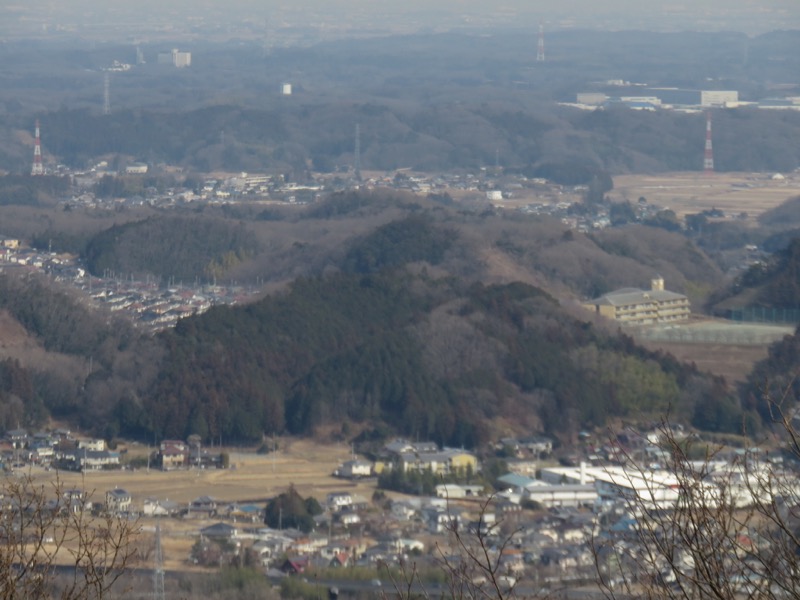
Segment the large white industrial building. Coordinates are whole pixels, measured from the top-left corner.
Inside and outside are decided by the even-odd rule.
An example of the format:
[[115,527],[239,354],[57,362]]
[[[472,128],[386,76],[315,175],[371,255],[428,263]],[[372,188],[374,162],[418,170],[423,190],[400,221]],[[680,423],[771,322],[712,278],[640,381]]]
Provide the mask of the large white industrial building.
[[188,67],[191,66],[191,53],[183,51],[174,48],[169,52],[158,53],[157,60],[158,64],[162,64],[171,65],[178,68]]
[[[649,470],[607,465],[599,467],[588,466],[583,462],[579,467],[560,467],[544,468],[539,471],[539,479],[533,479],[516,474],[506,474],[497,481],[506,489],[500,495],[516,503],[532,501],[544,507],[569,506],[591,506],[602,512],[621,503],[634,510],[668,510],[673,508],[680,498],[688,493],[712,504],[719,500],[724,481],[718,478],[708,478],[695,481],[696,487],[691,490],[682,489],[682,481],[671,472],[663,470]],[[736,482],[734,477],[726,477],[724,482],[726,487],[734,486],[727,493],[736,496],[737,505],[751,504],[753,499],[748,493],[748,486]]]

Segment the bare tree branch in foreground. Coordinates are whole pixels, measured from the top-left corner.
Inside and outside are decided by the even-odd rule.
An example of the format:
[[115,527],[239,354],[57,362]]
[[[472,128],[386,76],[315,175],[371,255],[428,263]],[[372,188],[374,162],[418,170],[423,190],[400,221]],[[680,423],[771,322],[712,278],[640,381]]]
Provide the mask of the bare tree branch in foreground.
[[[609,599],[632,595],[655,599],[685,599],[748,600],[800,598],[800,481],[797,476],[800,455],[796,431],[778,403],[772,405],[776,418],[778,434],[767,444],[755,446],[745,437],[745,445],[731,458],[731,451],[723,460],[723,447],[709,448],[679,433],[666,421],[661,424],[659,444],[668,457],[663,471],[654,471],[627,455],[627,464],[608,480],[620,491],[618,499],[600,515],[600,528],[593,539],[593,549],[600,585]],[[767,453],[767,446],[780,449]]]
[[98,600],[104,597],[132,563],[136,551],[133,542],[139,531],[138,523],[101,511],[93,516],[88,496],[82,492],[64,489],[58,481],[52,484],[35,483],[28,475],[6,478],[0,487],[0,600],[59,598],[63,600]]

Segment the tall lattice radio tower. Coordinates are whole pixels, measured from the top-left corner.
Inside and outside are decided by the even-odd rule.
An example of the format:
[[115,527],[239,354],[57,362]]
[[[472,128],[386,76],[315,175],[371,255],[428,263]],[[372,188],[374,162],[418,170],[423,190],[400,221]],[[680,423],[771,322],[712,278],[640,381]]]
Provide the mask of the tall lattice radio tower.
[[36,176],[44,175],[44,169],[42,159],[40,132],[40,126],[38,118],[35,123],[34,157],[31,171],[31,175]]
[[539,62],[545,62],[545,51],[544,34],[544,30],[543,25],[539,25],[539,30],[536,61]]
[[715,169],[714,164],[712,138],[711,111],[706,111],[706,133],[704,157],[704,171],[707,175],[713,173]]

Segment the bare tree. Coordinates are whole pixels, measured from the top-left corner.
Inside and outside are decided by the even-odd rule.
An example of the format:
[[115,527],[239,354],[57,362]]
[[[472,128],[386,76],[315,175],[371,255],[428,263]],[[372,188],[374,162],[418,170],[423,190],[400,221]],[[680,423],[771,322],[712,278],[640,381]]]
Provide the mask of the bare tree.
[[[387,570],[394,592],[402,599],[448,597],[454,600],[508,600],[521,597],[518,579],[510,573],[504,561],[505,551],[514,547],[519,529],[504,532],[501,521],[488,520],[492,497],[481,503],[478,512],[478,521],[466,526],[452,513],[446,527],[448,538],[446,545],[437,543],[433,551],[436,563],[444,575],[443,589],[434,591],[431,586],[423,581],[415,563],[402,564],[398,575],[394,575],[391,570]],[[525,597],[535,596],[539,593],[530,592]]]
[[[606,483],[619,491],[619,497],[600,518],[602,526],[592,542],[600,585],[609,599],[634,594],[649,598],[730,600],[734,598],[759,599],[800,598],[800,481],[790,463],[800,460],[798,438],[791,421],[775,406],[780,435],[757,446],[745,438],[744,448],[723,457],[723,447],[710,448],[680,434],[666,421],[661,426],[661,445],[668,458],[665,471],[655,472],[628,456],[627,465]],[[768,453],[766,447],[779,448],[779,458]]]
[[60,483],[42,484],[25,475],[6,479],[0,488],[0,600],[59,598],[63,600],[104,598],[134,560],[135,548],[134,539],[139,530],[137,522],[102,511],[92,515],[90,499],[81,492],[66,490]]

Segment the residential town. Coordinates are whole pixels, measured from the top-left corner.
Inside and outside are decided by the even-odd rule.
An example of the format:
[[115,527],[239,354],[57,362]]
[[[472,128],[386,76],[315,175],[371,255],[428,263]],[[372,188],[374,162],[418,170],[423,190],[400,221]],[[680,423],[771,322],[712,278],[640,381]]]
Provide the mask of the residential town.
[[[318,181],[305,185],[284,182],[282,177],[242,173],[234,177],[204,179],[200,189],[174,188],[162,192],[150,187],[145,195],[109,200],[98,199],[91,190],[98,179],[109,173],[107,163],[102,162],[88,172],[77,173],[61,168],[56,172],[72,177],[76,191],[60,203],[65,210],[116,211],[146,206],[160,210],[176,210],[200,206],[247,203],[288,206],[314,202],[326,194],[355,187],[397,189],[419,194],[430,194],[454,192],[469,194],[481,204],[496,203],[500,205],[522,191],[536,195],[542,201],[511,208],[535,214],[544,214],[559,218],[572,227],[585,231],[610,226],[607,211],[591,216],[571,215],[572,202],[584,191],[581,186],[567,189],[540,179],[512,178],[501,185],[491,173],[431,176],[400,173],[369,178],[362,182],[354,182],[345,170],[343,177],[314,177]],[[57,281],[77,288],[97,305],[127,316],[143,328],[154,331],[171,327],[181,318],[202,313],[215,305],[241,303],[261,292],[256,282],[176,281],[139,280],[130,275],[107,271],[101,274],[90,274],[77,256],[29,247],[26,240],[0,236],[0,269],[19,268],[46,273]],[[147,165],[135,163],[123,169],[128,176],[138,177],[148,173]],[[656,211],[657,207],[642,206],[641,215]]]
[[19,239],[5,237],[0,240],[0,271],[11,269],[45,273],[58,282],[75,288],[96,306],[105,308],[113,314],[124,314],[145,329],[155,331],[173,326],[180,318],[203,313],[213,305],[241,303],[258,291],[252,286],[230,284],[223,285],[168,281],[166,285],[154,280],[141,281],[116,276],[112,273],[105,273],[103,277],[94,276],[88,273],[75,256],[37,250],[24,245]]
[[[540,435],[502,438],[478,455],[461,449],[441,448],[433,443],[393,439],[372,453],[341,462],[329,481],[321,482],[313,503],[317,507],[307,527],[286,526],[292,516],[286,507],[278,523],[266,524],[265,506],[279,499],[220,501],[198,487],[195,499],[180,503],[165,497],[144,497],[123,485],[129,469],[180,470],[231,469],[226,453],[202,448],[197,435],[186,441],[166,440],[146,455],[147,465],[125,459],[125,451],[111,451],[102,440],[76,439],[68,430],[30,433],[23,430],[7,431],[0,450],[7,472],[21,474],[32,469],[120,470],[119,485],[91,497],[92,509],[148,523],[155,519],[182,524],[180,529],[196,541],[180,562],[188,568],[210,568],[245,563],[258,568],[271,578],[314,576],[345,583],[358,573],[371,572],[379,583],[385,568],[406,565],[411,557],[420,572],[441,570],[443,556],[451,558],[459,552],[459,536],[477,540],[497,563],[497,576],[526,590],[588,585],[596,580],[598,568],[607,570],[613,582],[613,566],[603,554],[609,543],[633,562],[645,520],[673,511],[687,495],[685,473],[670,471],[671,458],[664,445],[677,439],[690,443],[694,437],[677,425],[667,430],[663,426],[644,433],[629,428],[607,441],[584,431],[574,454],[554,453],[554,440]],[[750,449],[728,448],[709,459],[691,463],[696,481],[714,507],[728,494],[734,508],[743,508],[800,493],[797,465],[777,451],[773,454]],[[431,494],[401,494],[386,488],[384,476],[389,472],[432,477],[437,482]],[[71,488],[61,492],[70,503],[87,503],[91,490]],[[368,482],[372,497],[351,490],[352,482]],[[668,565],[663,566],[665,580],[670,577]]]
[[[587,211],[579,201],[588,190],[587,186],[563,186],[538,178],[503,174],[502,170],[486,168],[477,173],[426,174],[401,171],[358,178],[345,166],[336,174],[313,174],[308,184],[289,183],[280,175],[247,174],[204,179],[197,189],[182,188],[146,189],[145,194],[107,200],[94,196],[93,186],[104,177],[115,173],[102,161],[87,172],[74,172],[61,166],[53,172],[69,176],[74,184],[72,194],[61,201],[63,210],[116,211],[149,207],[154,210],[183,210],[201,207],[244,204],[263,207],[304,205],[318,200],[327,194],[350,189],[391,189],[436,197],[443,200],[555,218],[571,229],[582,233],[623,224],[614,221],[608,206],[600,204]],[[146,330],[155,331],[171,327],[181,318],[202,313],[215,305],[241,303],[261,292],[258,281],[243,282],[191,281],[146,279],[142,281],[129,274],[106,271],[101,274],[91,274],[79,258],[74,255],[31,247],[26,240],[0,235],[0,269],[17,268],[43,272],[57,281],[78,289],[98,306],[103,306],[113,313],[124,314]],[[660,219],[666,208],[640,198],[627,217],[642,222]],[[742,249],[741,263],[734,268],[741,271],[765,259],[765,253],[756,247]],[[122,170],[129,177],[144,177],[149,168],[145,163],[132,163]],[[740,218],[714,209],[714,218]],[[159,172],[169,172],[169,166],[160,165]],[[765,184],[754,176],[753,185]]]

